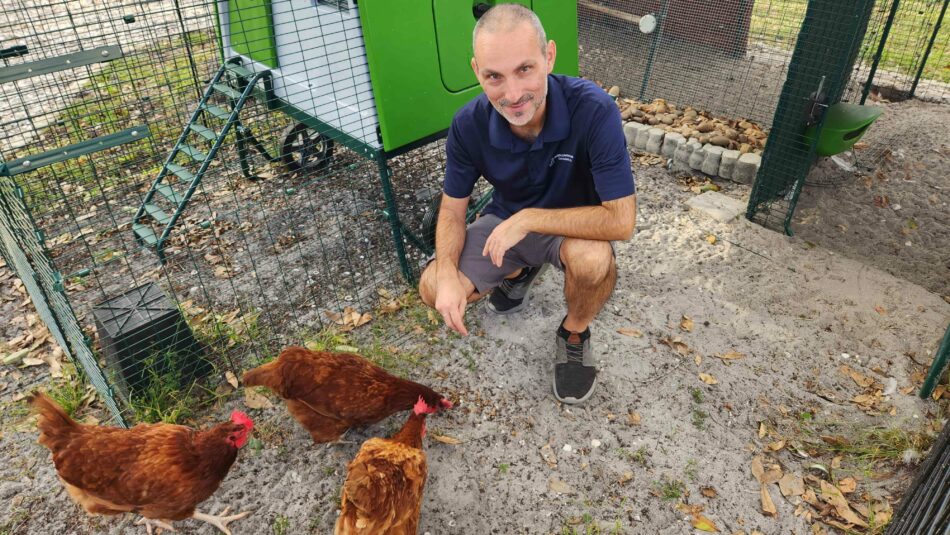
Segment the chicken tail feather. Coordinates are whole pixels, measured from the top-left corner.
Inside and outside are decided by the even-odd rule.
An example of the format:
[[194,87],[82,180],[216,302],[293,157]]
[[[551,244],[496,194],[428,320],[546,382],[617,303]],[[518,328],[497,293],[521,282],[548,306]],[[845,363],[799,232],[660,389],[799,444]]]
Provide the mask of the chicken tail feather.
[[38,427],[41,433],[39,442],[45,446],[52,448],[54,444],[66,437],[79,428],[79,424],[72,420],[64,410],[51,398],[46,394],[40,391],[35,391],[26,398],[28,402],[39,416]]

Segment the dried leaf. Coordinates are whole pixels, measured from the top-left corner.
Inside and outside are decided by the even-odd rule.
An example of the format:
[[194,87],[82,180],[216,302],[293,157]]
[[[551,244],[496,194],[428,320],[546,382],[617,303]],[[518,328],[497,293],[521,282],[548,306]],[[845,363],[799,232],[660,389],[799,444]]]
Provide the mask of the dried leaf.
[[762,485],[760,488],[761,505],[762,511],[765,514],[773,517],[777,516],[777,511],[766,486]]
[[714,487],[701,487],[701,493],[704,497],[709,498],[716,498],[718,494]]
[[767,432],[767,428],[764,422],[760,422],[759,424],[758,435],[759,438],[763,438],[766,436]]
[[842,493],[847,494],[851,493],[855,491],[857,485],[856,480],[852,477],[848,477],[838,481],[837,486]]
[[545,444],[540,450],[541,456],[551,469],[557,467],[557,458],[550,444]]
[[457,438],[447,435],[431,434],[430,437],[435,440],[442,443],[452,445],[457,445],[463,442]]
[[631,426],[639,426],[641,423],[641,416],[638,412],[630,411],[627,416],[627,424]]
[[569,494],[573,493],[571,486],[565,482],[557,478],[552,477],[549,481],[549,486],[550,490],[563,494]]
[[665,337],[658,340],[663,344],[668,346],[681,355],[685,356],[689,353],[690,349],[688,345],[682,342],[678,337],[671,339],[669,337]]
[[767,449],[774,452],[774,451],[778,451],[784,448],[785,446],[785,441],[783,440],[779,440],[768,444]]
[[24,367],[30,367],[39,365],[46,364],[45,360],[33,357],[26,357],[22,359],[22,363]]
[[853,369],[846,365],[842,365],[839,369],[842,373],[848,376],[859,386],[866,388],[873,385],[875,381],[870,377],[863,374]]
[[714,245],[717,241],[717,237],[716,236],[712,234],[708,234],[705,239],[710,245]]
[[710,374],[703,373],[699,373],[699,379],[704,383],[710,385],[714,385],[718,384],[718,380]]
[[691,332],[694,326],[693,320],[687,316],[683,315],[681,319],[680,326],[681,329],[687,332]]
[[27,347],[11,354],[3,357],[1,363],[4,365],[16,365],[28,355],[31,350]]
[[773,464],[768,467],[767,471],[763,475],[761,481],[764,484],[769,484],[780,481],[784,474],[779,464]]
[[778,481],[780,490],[783,496],[800,496],[804,494],[805,488],[803,479],[799,476],[791,474],[786,474]]
[[761,456],[756,456],[751,463],[751,470],[754,477],[761,483],[763,482],[763,476],[765,472],[763,465]]
[[245,388],[245,399],[244,401],[246,406],[251,409],[268,409],[273,408],[273,405],[267,397],[258,393],[252,389]]
[[860,518],[850,507],[847,501],[840,490],[826,481],[822,480],[820,482],[822,498],[828,503],[833,506],[838,516],[850,524],[857,525],[863,527],[868,527],[867,523]]
[[697,367],[701,365],[703,360],[703,359],[702,355],[698,354],[694,355],[694,362]]
[[236,377],[234,373],[230,371],[226,371],[225,378],[228,384],[237,389],[239,385]]
[[879,305],[874,307],[874,309],[878,314],[882,315],[886,315],[887,312],[885,308]]
[[643,336],[643,334],[640,330],[632,328],[628,328],[624,327],[626,328],[621,328],[617,330],[618,333],[624,335],[638,338]]
[[745,357],[746,355],[743,354],[734,350],[730,350],[724,354],[716,354],[715,356],[723,360],[723,361],[740,359]]
[[700,514],[696,514],[698,515],[693,516],[691,523],[693,527],[699,530],[707,532],[713,532],[717,533],[720,531],[711,520]]

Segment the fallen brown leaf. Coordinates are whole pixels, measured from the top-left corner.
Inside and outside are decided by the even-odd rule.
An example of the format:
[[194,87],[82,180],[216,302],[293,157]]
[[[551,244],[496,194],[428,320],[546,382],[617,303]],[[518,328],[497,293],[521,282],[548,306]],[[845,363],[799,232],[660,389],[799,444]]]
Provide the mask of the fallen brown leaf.
[[863,527],[868,527],[868,524],[857,515],[850,507],[842,492],[838,488],[821,479],[820,483],[822,499],[833,506],[838,516],[850,524],[857,525]]
[[457,438],[445,435],[435,434],[431,434],[431,438],[439,442],[446,444],[453,445],[457,445],[463,442]]
[[569,494],[573,493],[573,490],[569,484],[557,478],[553,477],[549,481],[549,486],[550,490],[563,494]]
[[724,354],[716,354],[715,356],[723,361],[740,359],[745,357],[746,355],[743,354],[734,350],[730,350]]
[[847,494],[851,493],[855,491],[857,485],[856,480],[852,477],[848,477],[838,481],[837,486],[841,491],[842,493]]
[[238,381],[234,373],[230,371],[226,371],[225,376],[226,382],[236,389],[239,386]]
[[712,521],[701,514],[696,514],[698,515],[693,516],[691,523],[693,527],[699,530],[707,532],[713,532],[717,533],[720,531]]
[[714,487],[701,487],[701,493],[704,497],[709,498],[716,498],[718,494]]
[[762,485],[760,488],[761,505],[763,513],[769,516],[776,517],[777,515],[777,510],[772,500],[769,492],[766,486]]
[[627,421],[628,425],[633,426],[637,426],[641,424],[642,417],[638,412],[634,411],[629,411],[627,417]]
[[704,384],[714,385],[718,384],[718,380],[713,376],[709,374],[703,373],[699,373],[699,378]]
[[788,473],[779,480],[779,483],[780,490],[783,496],[800,496],[804,494],[805,490],[804,481],[800,476]]
[[616,329],[618,333],[627,336],[636,337],[638,338],[643,336],[643,334],[640,330],[632,328],[625,328]]
[[245,399],[244,401],[246,406],[251,409],[268,409],[273,408],[273,405],[267,397],[258,393],[252,389],[245,388]]
[[687,332],[691,332],[694,326],[693,320],[687,316],[683,315],[680,322],[680,328]]

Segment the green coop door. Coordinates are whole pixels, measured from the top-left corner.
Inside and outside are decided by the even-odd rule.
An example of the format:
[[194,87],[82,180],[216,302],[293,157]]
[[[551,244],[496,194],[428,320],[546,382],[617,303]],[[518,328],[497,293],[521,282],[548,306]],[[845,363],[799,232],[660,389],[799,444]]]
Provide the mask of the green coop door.
[[228,32],[231,48],[237,52],[271,68],[278,68],[277,58],[272,15],[271,0],[228,0],[228,9],[229,25]]
[[[449,92],[460,92],[477,85],[477,80],[469,65],[472,56],[471,43],[472,32],[476,21],[473,14],[473,6],[484,3],[494,5],[502,0],[472,0],[468,1],[450,0],[433,0],[433,7],[438,53],[442,83]],[[532,9],[533,0],[505,0],[505,3],[518,3]]]

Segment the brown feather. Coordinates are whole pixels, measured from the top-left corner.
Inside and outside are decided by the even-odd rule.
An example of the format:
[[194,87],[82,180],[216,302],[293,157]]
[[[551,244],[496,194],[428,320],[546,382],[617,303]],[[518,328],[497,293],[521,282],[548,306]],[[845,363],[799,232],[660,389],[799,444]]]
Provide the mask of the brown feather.
[[[425,416],[412,414],[400,432],[390,439],[374,438],[365,441],[357,455],[349,465],[347,478],[344,484],[341,505],[341,513],[335,527],[334,535],[367,535],[371,534],[416,535],[427,471],[426,456],[420,445]],[[416,432],[418,446],[407,445],[404,441],[404,433]]]
[[237,448],[227,441],[229,434],[242,431],[244,427],[227,421],[207,430],[197,431],[184,426],[164,424],[141,424],[129,429],[78,424],[70,418],[44,393],[34,393],[29,400],[39,415],[40,443],[51,450],[56,469],[68,492],[88,512],[94,514],[117,514],[131,510],[149,518],[177,520],[191,517],[196,505],[211,496],[228,472],[237,455]]
[[336,439],[351,426],[375,423],[397,412],[411,409],[421,396],[430,407],[440,407],[443,399],[429,387],[394,376],[367,360],[355,354],[313,351],[300,347],[288,347],[273,361],[244,373],[244,386],[266,386],[288,401],[288,409],[294,417],[311,435],[315,442],[328,442]]

